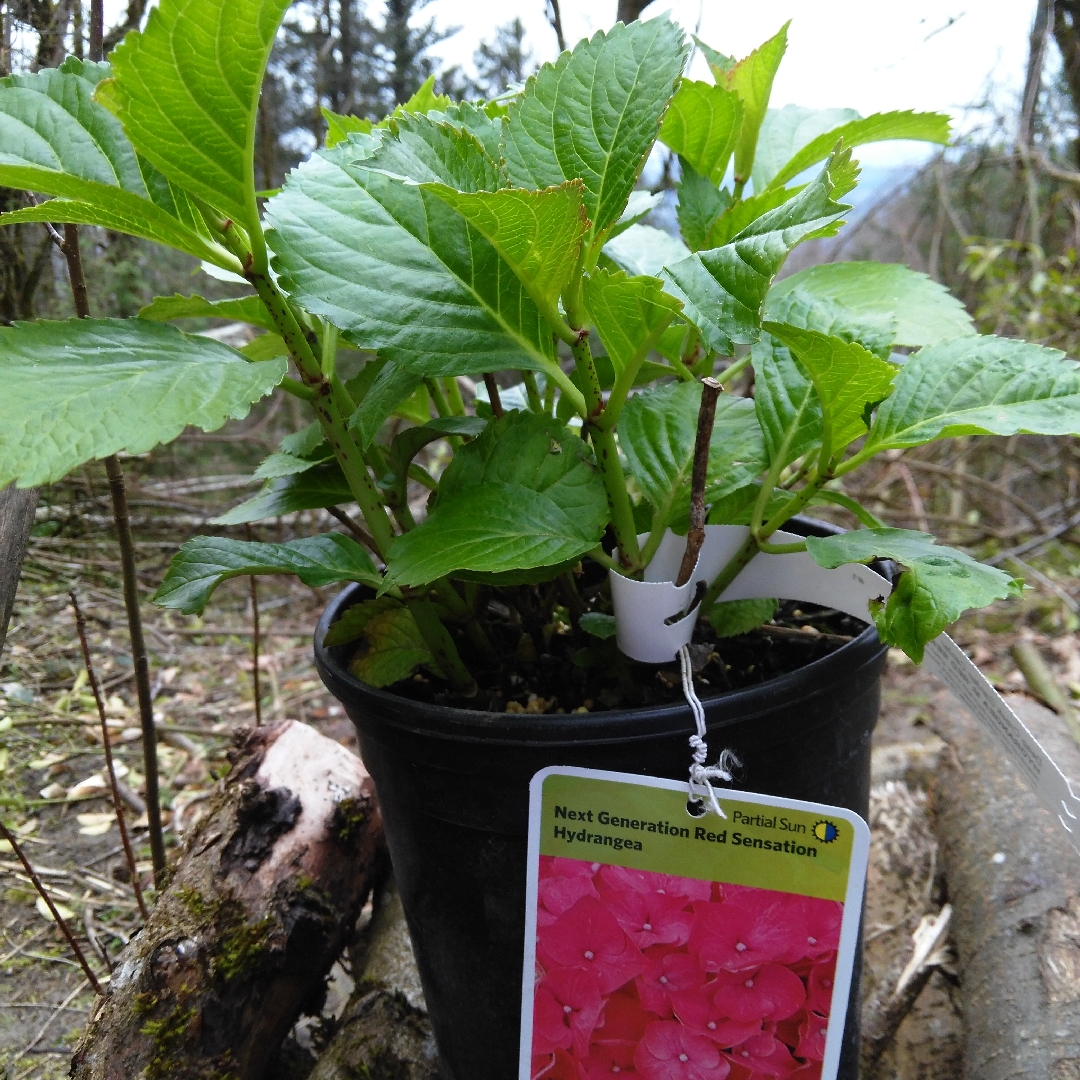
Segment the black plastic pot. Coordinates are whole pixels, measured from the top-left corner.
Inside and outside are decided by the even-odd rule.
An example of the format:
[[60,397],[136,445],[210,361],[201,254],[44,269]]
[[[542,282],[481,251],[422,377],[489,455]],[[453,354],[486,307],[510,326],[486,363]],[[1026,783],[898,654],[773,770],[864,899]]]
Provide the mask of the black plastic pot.
[[[528,790],[531,777],[546,766],[569,765],[686,779],[693,719],[685,705],[568,715],[501,714],[432,706],[365,686],[347,671],[347,651],[322,647],[326,629],[364,594],[356,585],[345,590],[328,605],[315,634],[318,673],[357,727],[362,757],[376,784],[396,881],[401,894],[446,1080],[516,1080],[525,910]],[[744,764],[736,788],[848,807],[865,817],[868,813],[871,735],[877,719],[885,651],[872,626],[838,651],[793,673],[749,689],[722,694],[705,702],[711,752],[732,748]],[[858,971],[847,1019],[840,1080],[856,1080],[858,1054]],[[807,520],[800,531],[822,535],[835,529]]]

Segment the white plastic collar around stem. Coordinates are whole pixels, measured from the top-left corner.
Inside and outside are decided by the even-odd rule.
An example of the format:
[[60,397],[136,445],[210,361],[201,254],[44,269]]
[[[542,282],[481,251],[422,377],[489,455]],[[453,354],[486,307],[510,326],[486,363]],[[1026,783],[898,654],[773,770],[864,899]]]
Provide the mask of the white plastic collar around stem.
[[[706,526],[706,536],[694,570],[688,582],[680,587],[674,584],[686,546],[686,538],[667,531],[641,582],[609,571],[619,650],[633,659],[648,663],[666,663],[675,659],[683,646],[690,644],[701,606],[668,625],[666,620],[685,611],[696,594],[699,582],[709,583],[739,550],[750,530],[745,526]],[[806,551],[779,555],[758,553],[718,599],[722,601],[764,598],[790,599],[834,608],[871,623],[869,601],[885,599],[892,590],[888,580],[861,564],[846,564],[833,570],[819,566]],[[804,538],[779,531],[770,538],[775,544],[796,543]]]

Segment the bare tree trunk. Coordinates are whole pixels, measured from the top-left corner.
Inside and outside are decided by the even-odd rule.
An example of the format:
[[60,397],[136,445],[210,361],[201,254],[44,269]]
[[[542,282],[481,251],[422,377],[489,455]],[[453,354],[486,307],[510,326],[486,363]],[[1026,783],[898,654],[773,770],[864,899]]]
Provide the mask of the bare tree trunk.
[[616,20],[627,24],[638,19],[645,8],[648,7],[652,0],[618,0],[617,13]]
[[357,916],[382,863],[381,822],[371,781],[357,757],[306,725],[289,720],[245,733],[206,815],[187,838],[174,878],[158,900],[146,926],[119,958],[108,991],[75,1052],[70,1073],[73,1080],[207,1080],[211,1077],[252,1080],[269,1077],[276,1052],[302,1011],[319,1010],[326,975],[352,933]]
[[37,489],[21,490],[12,485],[0,491],[0,650],[1,654],[21,572],[21,568],[34,518],[38,494]]
[[[1056,0],[1053,21],[1053,33],[1062,57],[1064,78],[1068,87],[1075,115],[1080,119],[1080,0]],[[1080,165],[1080,132],[1074,140],[1074,152],[1076,164]]]
[[114,49],[128,32],[139,27],[147,6],[147,0],[129,0],[124,19],[107,33],[103,40],[103,51],[106,55]]
[[[1018,1080],[1035,1077],[1064,1080],[1080,1075],[1080,859],[1067,842],[1060,823],[1042,808],[998,747],[977,724],[958,710],[942,710],[935,726],[950,746],[934,784],[942,862],[954,911],[953,932],[958,951],[965,1039],[965,1076],[974,1080]],[[1075,785],[1080,779],[1080,752],[1059,717],[1026,698],[1012,697],[1009,702]]]
[[567,46],[562,25],[560,4],[560,0],[547,0],[548,8],[548,16],[549,22],[555,32],[560,53],[566,51]]
[[1029,53],[1018,135],[1018,140],[1022,146],[1029,147],[1033,144],[1035,122],[1047,46],[1055,20],[1054,0],[1038,0],[1035,17],[1029,39]]

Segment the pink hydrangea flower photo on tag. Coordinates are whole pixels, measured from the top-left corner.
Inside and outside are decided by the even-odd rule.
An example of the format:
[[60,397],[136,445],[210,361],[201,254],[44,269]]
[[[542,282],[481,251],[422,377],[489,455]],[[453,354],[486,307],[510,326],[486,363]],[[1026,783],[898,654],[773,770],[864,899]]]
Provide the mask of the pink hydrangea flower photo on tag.
[[849,810],[741,793],[718,792],[727,818],[692,817],[686,809],[686,786],[671,781],[575,769],[554,769],[537,775],[533,791],[520,1080],[602,1080],[637,1077],[647,1080],[830,1080],[836,1073],[856,942],[868,843],[867,826]]
[[820,1078],[843,911],[841,902],[633,870],[591,862],[542,855],[540,862],[532,1059],[532,1080],[597,1080],[617,1076],[640,1076],[649,1080],[723,1080],[731,1076]]

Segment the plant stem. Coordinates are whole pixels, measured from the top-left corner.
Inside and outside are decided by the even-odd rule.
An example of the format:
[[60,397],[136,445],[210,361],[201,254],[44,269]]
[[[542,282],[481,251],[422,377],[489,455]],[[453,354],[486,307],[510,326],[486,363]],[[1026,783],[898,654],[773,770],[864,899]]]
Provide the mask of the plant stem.
[[752,361],[752,355],[748,353],[743,357],[736,360],[716,377],[722,385],[726,385],[735,379]]
[[462,662],[452,637],[440,620],[435,607],[430,601],[416,598],[407,601],[407,605],[414,618],[421,633],[436,659],[445,677],[456,689],[470,696],[477,691],[476,681]]
[[153,717],[152,696],[149,675],[149,663],[142,626],[133,535],[131,530],[124,476],[120,463],[114,456],[105,461],[120,549],[123,589],[133,656],[142,735],[146,799],[151,853],[156,887],[160,889],[166,862],[161,818],[157,747],[157,732]]
[[425,384],[432,399],[437,414],[441,419],[454,415],[443,386],[437,377],[425,378]]
[[97,995],[103,996],[103,990],[98,980],[66,922],[61,915],[30,862],[26,857],[12,832],[0,820],[0,836],[6,840],[19,860],[35,888],[49,909],[55,921],[75,955],[87,979]]
[[549,377],[546,381],[543,406],[545,412],[550,415],[554,415],[555,396],[557,383]]
[[676,580],[676,586],[684,585],[690,578],[696,565],[705,537],[705,516],[704,493],[706,483],[711,436],[714,424],[717,399],[721,389],[720,383],[711,377],[703,380],[696,436],[691,488],[690,511],[689,515],[690,521],[685,552]]
[[447,376],[444,380],[446,390],[446,394],[451,410],[451,415],[462,416],[466,415],[466,411],[459,384],[456,377],[452,376]]
[[627,571],[634,574],[643,568],[633,513],[613,431],[605,429],[599,422],[605,407],[587,333],[582,330],[572,349],[588,410],[586,425],[595,450],[608,499],[612,526],[619,551],[620,560]]
[[522,372],[523,381],[525,386],[530,408],[533,411],[539,413],[543,411],[543,404],[534,372],[526,370]]
[[626,576],[626,571],[598,545],[596,548],[590,550],[586,554],[595,561],[606,568]]
[[[159,887],[166,863],[160,807],[156,728],[154,722],[148,658],[142,626],[134,542],[130,521],[123,469],[117,456],[111,454],[105,461],[120,555],[124,599],[130,636],[142,735],[147,812],[155,885]],[[67,223],[61,248],[67,263],[73,300],[77,316],[81,319],[90,317],[89,299],[81,257],[78,227]]]
[[337,520],[346,526],[352,534],[374,554],[378,555],[378,550],[372,537],[347,513],[336,506],[326,507],[327,512]]
[[488,393],[489,402],[493,416],[497,419],[501,419],[504,415],[498,386],[493,373],[484,373],[483,379]]
[[710,609],[719,597],[756,555],[759,550],[757,541],[752,533],[748,533],[745,541],[733,557],[710,584],[701,602],[700,609],[702,615],[707,616]]
[[101,689],[93,665],[87,638],[85,620],[73,589],[69,594],[74,611],[76,626],[89,682],[99,715],[106,765],[109,776],[113,805],[123,847],[137,903],[144,922],[148,921],[149,914],[144,898],[128,833],[116,776],[106,715]]

